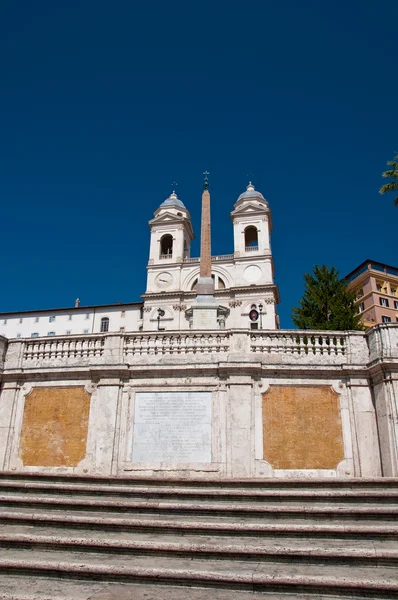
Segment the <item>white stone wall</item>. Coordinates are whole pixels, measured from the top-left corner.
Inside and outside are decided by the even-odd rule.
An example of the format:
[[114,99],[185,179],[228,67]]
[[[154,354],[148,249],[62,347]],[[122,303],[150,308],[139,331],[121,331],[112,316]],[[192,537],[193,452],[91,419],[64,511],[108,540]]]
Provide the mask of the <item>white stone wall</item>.
[[[210,332],[175,331],[170,332],[93,335],[6,341],[0,338],[0,349],[7,347],[5,359],[0,368],[0,470],[88,473],[108,475],[140,475],[206,478],[217,477],[361,477],[396,476],[398,472],[397,417],[398,359],[396,355],[398,326],[380,326],[367,333],[326,332],[217,330]],[[344,460],[333,470],[277,470],[263,458],[262,394],[276,385],[289,386],[328,386],[338,395],[344,446]],[[91,401],[86,457],[75,467],[24,467],[19,454],[19,445],[25,401],[34,387],[56,387],[85,386]],[[166,391],[177,398],[204,394],[211,398],[211,460],[189,462],[133,460],[134,435],[148,436],[152,416],[150,408],[146,432],[138,434],[135,419],[137,394],[160,395]],[[162,417],[164,423],[173,418],[172,409],[168,408]]]

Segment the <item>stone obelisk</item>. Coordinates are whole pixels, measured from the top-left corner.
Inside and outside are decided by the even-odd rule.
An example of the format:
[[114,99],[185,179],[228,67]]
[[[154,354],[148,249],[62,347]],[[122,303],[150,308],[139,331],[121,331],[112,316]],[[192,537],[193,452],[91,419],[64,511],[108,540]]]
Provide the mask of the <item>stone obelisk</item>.
[[210,194],[208,189],[209,185],[208,181],[207,172],[205,172],[204,190],[202,196],[201,236],[200,259],[200,275],[197,286],[197,293],[200,295],[214,295],[214,284],[211,275],[211,232],[210,209]]
[[193,329],[217,329],[217,311],[218,307],[214,297],[214,282],[211,276],[211,231],[210,208],[210,199],[208,177],[208,173],[205,171],[204,190],[202,196],[201,246],[200,257],[200,276],[196,287],[197,296],[192,306],[193,312]]

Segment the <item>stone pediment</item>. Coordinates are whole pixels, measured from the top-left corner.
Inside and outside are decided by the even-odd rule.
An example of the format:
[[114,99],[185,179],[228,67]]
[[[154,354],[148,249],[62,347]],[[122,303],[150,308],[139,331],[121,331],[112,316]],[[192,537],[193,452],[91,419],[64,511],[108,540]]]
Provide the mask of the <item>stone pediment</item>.
[[266,205],[260,205],[256,203],[244,203],[236,208],[231,214],[233,216],[237,216],[237,215],[241,216],[251,214],[262,214],[270,212]]
[[186,220],[183,216],[178,216],[170,212],[165,212],[161,214],[156,216],[156,217],[149,221],[149,224],[161,224],[163,223],[168,224],[172,222],[176,222],[180,223]]

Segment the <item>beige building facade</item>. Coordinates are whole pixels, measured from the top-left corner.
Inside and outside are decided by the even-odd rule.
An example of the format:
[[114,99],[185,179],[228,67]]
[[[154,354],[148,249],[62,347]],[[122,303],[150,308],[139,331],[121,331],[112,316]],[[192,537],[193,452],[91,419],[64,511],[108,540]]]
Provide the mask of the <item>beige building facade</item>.
[[348,284],[348,289],[356,293],[356,304],[360,313],[365,327],[371,327],[376,324],[385,323],[398,323],[398,268],[374,261],[366,260],[353,271],[347,275],[345,279]]

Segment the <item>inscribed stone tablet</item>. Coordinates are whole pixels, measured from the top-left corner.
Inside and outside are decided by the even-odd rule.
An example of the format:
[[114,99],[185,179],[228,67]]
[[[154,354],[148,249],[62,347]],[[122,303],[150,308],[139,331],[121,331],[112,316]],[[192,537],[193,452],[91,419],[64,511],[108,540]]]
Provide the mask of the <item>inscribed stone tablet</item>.
[[212,396],[211,392],[163,392],[143,393],[136,393],[135,400],[133,444],[132,460],[138,462],[146,462],[191,463],[195,462],[206,463],[211,462],[211,410]]

